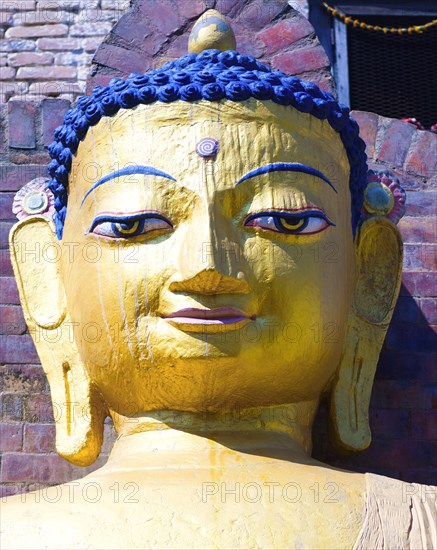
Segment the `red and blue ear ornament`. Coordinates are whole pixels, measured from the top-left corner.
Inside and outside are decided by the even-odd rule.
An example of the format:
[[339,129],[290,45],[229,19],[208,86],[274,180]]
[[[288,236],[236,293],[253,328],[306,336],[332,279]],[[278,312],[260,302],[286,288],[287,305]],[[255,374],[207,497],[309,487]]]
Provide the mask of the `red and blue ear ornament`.
[[384,216],[394,223],[397,224],[404,215],[406,210],[406,194],[404,190],[401,186],[399,180],[394,174],[387,170],[369,170],[367,177],[367,185],[364,192],[364,199],[362,213],[362,219],[366,219],[373,216]]

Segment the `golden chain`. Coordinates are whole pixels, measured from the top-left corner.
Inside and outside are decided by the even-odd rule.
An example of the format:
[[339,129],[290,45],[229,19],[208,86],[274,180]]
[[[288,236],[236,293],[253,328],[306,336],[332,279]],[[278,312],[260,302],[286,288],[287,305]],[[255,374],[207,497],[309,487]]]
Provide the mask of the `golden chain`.
[[384,27],[368,24],[345,14],[341,12],[337,9],[322,1],[322,3],[325,8],[332,16],[337,18],[347,25],[351,25],[354,27],[378,32],[397,34],[401,35],[417,33],[420,34],[432,27],[437,26],[437,18],[423,25],[414,25],[407,28]]

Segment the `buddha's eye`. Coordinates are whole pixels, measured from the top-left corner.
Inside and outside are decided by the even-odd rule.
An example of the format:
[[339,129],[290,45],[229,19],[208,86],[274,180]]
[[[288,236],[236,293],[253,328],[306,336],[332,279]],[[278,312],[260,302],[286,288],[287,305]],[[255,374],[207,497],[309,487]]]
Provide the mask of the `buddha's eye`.
[[148,234],[154,231],[163,230],[172,230],[173,226],[170,221],[160,214],[155,212],[148,212],[129,215],[119,215],[105,214],[97,216],[92,223],[89,232],[106,237],[113,238],[122,238],[126,239]]
[[267,212],[262,212],[250,215],[247,219],[244,225],[247,227],[253,227],[284,234],[290,234],[297,235],[306,234],[306,235],[318,233],[324,230],[331,225],[335,225],[326,216],[321,210],[312,209],[298,212],[285,212],[281,211]]

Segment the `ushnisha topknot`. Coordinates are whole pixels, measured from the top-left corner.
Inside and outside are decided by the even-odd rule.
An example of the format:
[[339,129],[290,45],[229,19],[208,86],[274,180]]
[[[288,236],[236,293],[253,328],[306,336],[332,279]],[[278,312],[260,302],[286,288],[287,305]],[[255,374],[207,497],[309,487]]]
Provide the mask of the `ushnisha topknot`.
[[121,109],[132,109],[139,105],[160,102],[168,103],[176,101],[195,102],[201,100],[216,102],[223,100],[240,102],[253,98],[263,101],[272,101],[278,104],[291,107],[322,120],[327,120],[332,128],[339,133],[347,154],[350,165],[350,176],[349,185],[352,201],[351,223],[354,235],[361,214],[367,171],[365,145],[358,135],[358,125],[349,115],[349,109],[335,100],[332,95],[319,89],[316,85],[271,69],[250,56],[240,54],[235,50],[222,51],[211,49],[198,53],[190,53],[145,74],[133,73],[125,80],[115,78],[106,86],[97,86],[90,96],[80,97],[75,108],[68,110],[65,116],[63,125],[57,128],[54,133],[55,141],[48,147],[52,160],[47,168],[51,178],[49,186],[55,197],[55,209],[54,220],[58,239],[62,239],[63,229],[67,211],[68,191],[68,178],[72,163],[72,159],[89,128],[97,124],[103,116],[113,116]]

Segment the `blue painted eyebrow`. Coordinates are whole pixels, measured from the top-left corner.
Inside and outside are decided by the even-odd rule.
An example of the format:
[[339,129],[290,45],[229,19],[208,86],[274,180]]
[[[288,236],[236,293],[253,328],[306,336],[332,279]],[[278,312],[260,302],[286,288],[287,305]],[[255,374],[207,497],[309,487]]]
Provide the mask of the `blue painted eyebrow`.
[[238,181],[236,185],[238,185],[243,182],[254,177],[262,175],[267,173],[274,172],[284,172],[282,171],[301,172],[306,173],[317,177],[321,179],[325,182],[337,193],[337,191],[334,186],[326,176],[322,173],[316,169],[299,163],[275,163],[260,167],[246,174]]
[[147,166],[130,166],[123,169],[118,170],[106,175],[97,181],[87,192],[82,200],[81,205],[82,206],[87,197],[98,187],[106,183],[111,180],[124,176],[137,174],[142,175],[153,175],[161,177],[174,181],[177,181],[174,177],[153,167]]

